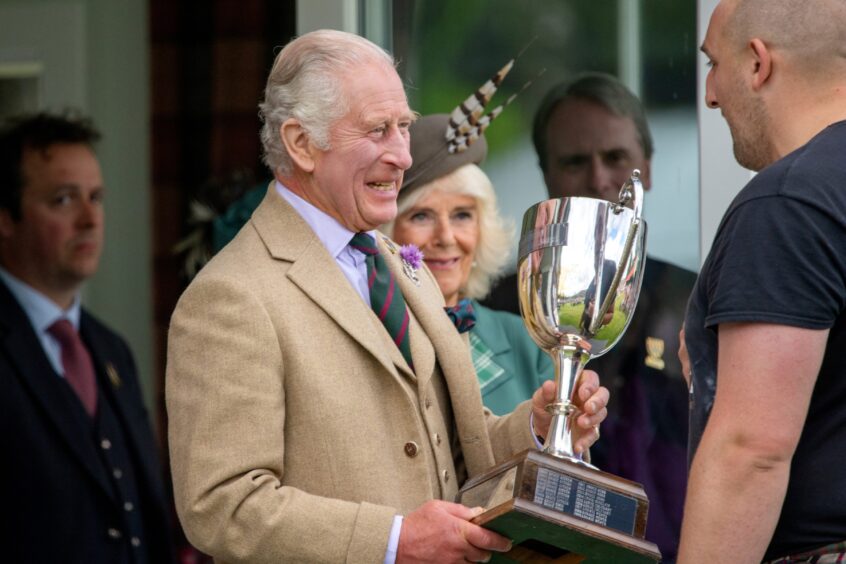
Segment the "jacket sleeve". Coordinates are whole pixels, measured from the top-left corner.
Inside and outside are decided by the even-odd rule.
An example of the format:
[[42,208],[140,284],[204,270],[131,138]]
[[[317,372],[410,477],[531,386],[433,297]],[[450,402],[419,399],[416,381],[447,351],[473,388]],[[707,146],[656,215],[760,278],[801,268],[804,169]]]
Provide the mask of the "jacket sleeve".
[[189,541],[220,562],[382,562],[395,512],[391,507],[321,497],[285,485],[285,433],[286,423],[285,362],[274,326],[262,302],[241,284],[222,276],[213,277],[200,275],[181,298],[173,316],[169,332],[166,395],[169,424],[169,440],[176,508]]

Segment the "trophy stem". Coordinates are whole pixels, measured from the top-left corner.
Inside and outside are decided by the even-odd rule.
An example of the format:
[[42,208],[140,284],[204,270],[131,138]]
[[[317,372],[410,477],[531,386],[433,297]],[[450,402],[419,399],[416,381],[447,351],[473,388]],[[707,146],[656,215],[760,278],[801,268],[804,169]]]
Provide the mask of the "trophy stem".
[[573,402],[578,382],[585,365],[590,358],[589,354],[583,347],[576,345],[562,345],[549,351],[555,367],[556,373],[557,394],[556,401],[546,406],[547,411],[553,416],[543,449],[545,453],[577,463],[583,462],[575,456],[573,451],[572,426],[579,410]]

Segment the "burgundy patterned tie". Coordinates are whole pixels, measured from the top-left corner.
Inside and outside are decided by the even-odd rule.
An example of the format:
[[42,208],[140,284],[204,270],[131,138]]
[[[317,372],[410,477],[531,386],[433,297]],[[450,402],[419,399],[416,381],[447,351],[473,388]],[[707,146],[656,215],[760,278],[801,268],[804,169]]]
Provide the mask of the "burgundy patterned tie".
[[96,411],[97,401],[97,391],[95,373],[93,363],[89,353],[73,325],[67,319],[60,319],[49,327],[48,332],[61,344],[61,357],[65,378],[79,398],[89,416],[93,417]]
[[373,238],[368,233],[358,233],[350,240],[350,246],[365,254],[365,259],[368,275],[368,284],[371,302],[371,307],[385,327],[404,357],[410,368],[414,369],[410,350],[409,327],[410,320],[406,304],[398,284],[378,250]]

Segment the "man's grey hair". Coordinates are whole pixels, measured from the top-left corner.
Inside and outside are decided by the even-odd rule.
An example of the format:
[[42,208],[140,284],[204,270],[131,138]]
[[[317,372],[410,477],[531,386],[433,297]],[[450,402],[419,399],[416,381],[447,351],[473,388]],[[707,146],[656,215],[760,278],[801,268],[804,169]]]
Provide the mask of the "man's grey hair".
[[533,123],[532,137],[541,170],[547,171],[547,124],[552,114],[559,104],[570,99],[577,99],[591,101],[603,107],[616,116],[631,119],[635,126],[644,155],[647,160],[652,157],[654,146],[644,109],[640,101],[625,85],[612,75],[601,73],[582,73],[570,80],[554,86],[544,97],[535,115]]
[[297,120],[315,145],[324,150],[329,149],[329,130],[331,125],[346,114],[350,104],[344,97],[343,75],[366,63],[381,62],[394,68],[394,58],[381,48],[368,40],[350,33],[334,30],[318,30],[306,34],[288,43],[276,57],[266,85],[264,100],[259,106],[259,115],[262,121],[261,138],[264,152],[263,160],[272,171],[285,175],[292,173],[292,161],[281,139],[280,130],[283,123],[291,117]]

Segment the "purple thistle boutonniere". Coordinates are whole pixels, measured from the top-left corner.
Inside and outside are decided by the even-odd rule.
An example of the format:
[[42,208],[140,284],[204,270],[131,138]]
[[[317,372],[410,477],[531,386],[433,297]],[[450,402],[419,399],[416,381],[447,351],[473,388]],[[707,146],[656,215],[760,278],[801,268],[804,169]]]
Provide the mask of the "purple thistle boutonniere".
[[403,273],[407,276],[418,286],[421,284],[417,276],[416,271],[422,266],[423,254],[417,246],[412,244],[402,245],[399,252],[403,267]]

